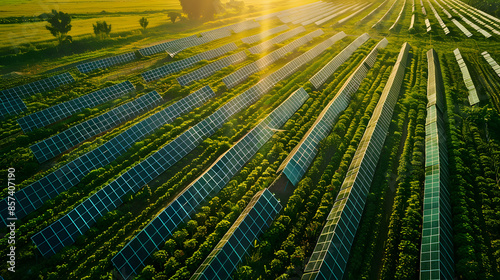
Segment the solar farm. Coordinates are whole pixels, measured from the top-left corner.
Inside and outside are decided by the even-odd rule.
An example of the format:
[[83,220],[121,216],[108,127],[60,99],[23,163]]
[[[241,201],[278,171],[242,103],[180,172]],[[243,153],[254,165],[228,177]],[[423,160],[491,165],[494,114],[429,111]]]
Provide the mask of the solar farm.
[[500,279],[500,18],[463,0],[333,0],[277,1],[257,5],[227,19],[177,26],[178,33],[159,36],[117,47],[91,59],[77,59],[80,54],[70,54],[78,62],[58,67],[66,58],[54,61],[56,68],[29,76],[4,75],[0,92],[0,153],[1,157],[0,248],[4,264],[0,269],[0,279],[117,279],[121,280],[172,279],[299,280],[396,279]]

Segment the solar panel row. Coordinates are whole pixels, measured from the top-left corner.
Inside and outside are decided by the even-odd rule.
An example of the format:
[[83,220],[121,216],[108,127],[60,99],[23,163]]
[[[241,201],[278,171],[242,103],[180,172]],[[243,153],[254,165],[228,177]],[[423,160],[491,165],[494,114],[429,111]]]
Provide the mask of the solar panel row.
[[338,4],[326,9],[324,9],[322,13],[318,13],[318,14],[312,17],[307,18],[300,22],[301,25],[305,26],[313,23],[329,16],[337,12],[341,9],[346,7],[346,5],[344,4]]
[[415,20],[415,14],[412,14],[410,25],[408,30],[412,30],[410,29],[414,28]]
[[434,0],[435,4],[439,5],[438,6],[448,18],[449,19],[451,19],[453,17],[440,3],[436,0]]
[[0,118],[4,118],[5,116],[13,114],[16,114],[22,111],[26,111],[27,109],[26,105],[24,103],[21,99],[16,97],[17,98],[7,98],[1,102],[0,103]]
[[114,99],[124,94],[135,90],[134,86],[128,81],[126,81],[121,83],[102,89],[80,97],[66,102],[61,103],[38,112],[28,115],[17,120],[20,126],[25,133],[41,127],[47,126],[86,108],[90,108]]
[[421,8],[422,10],[422,14],[425,16],[427,16],[426,10],[424,6],[423,0],[420,0]]
[[[379,9],[389,1],[390,0],[386,0],[384,1],[368,14],[360,20],[357,22],[359,23],[363,22],[368,19],[372,17],[375,13],[377,13]],[[412,13],[414,12],[413,10]]]
[[[443,98],[442,84],[435,83],[443,80],[439,76],[432,79],[428,78],[428,95],[427,116],[425,128],[426,132],[425,141],[425,171],[423,211],[422,241],[420,255],[420,279],[454,279],[454,268],[453,260],[454,252],[452,239],[451,216],[451,210],[449,194],[448,167],[448,161],[444,123],[442,117],[443,112],[434,102],[435,96],[438,95]],[[440,67],[436,52],[432,49],[427,53],[428,59],[429,69],[434,69],[433,74],[441,76]]]
[[252,54],[256,54],[264,52],[266,50],[271,48],[276,44],[280,43],[293,37],[307,30],[303,27],[301,26],[281,34],[271,39],[261,43],[248,49]]
[[175,231],[179,224],[188,221],[205,200],[219,192],[230,180],[257,152],[274,134],[275,130],[281,127],[309,97],[305,90],[298,90],[225,153],[206,171],[186,188],[156,217],[114,257],[111,261],[126,280],[144,266],[144,262],[149,255],[160,248],[167,238]]
[[257,60],[256,61],[241,68],[227,76],[222,79],[227,88],[232,88],[248,78],[250,76],[253,74],[263,70],[267,67],[286,55],[288,53],[293,51],[303,45],[311,41],[315,37],[322,35],[323,31],[320,29],[316,30],[303,36],[284,46]]
[[348,4],[348,6],[344,6],[343,9],[340,10],[324,18],[317,21],[315,21],[315,25],[319,26],[339,16],[356,7],[358,7],[359,4],[354,4],[350,3],[352,4]]
[[492,37],[492,35],[486,31],[481,28],[477,25],[469,20],[461,14],[459,13],[457,13],[462,20],[479,33],[486,37],[484,38],[488,38]]
[[[307,21],[310,19],[322,14],[327,13],[337,8],[336,4],[330,3],[325,3],[321,8],[315,9],[308,12],[299,14],[292,19],[292,24],[300,24],[303,22]],[[303,25],[305,25],[306,24],[301,24]]]
[[436,53],[433,49],[432,52],[427,52],[427,57],[429,66],[428,71],[428,82],[427,87],[428,87],[427,91],[428,107],[432,105],[436,105],[442,112],[445,108],[444,91],[443,83],[439,61]]
[[145,72],[141,74],[144,80],[148,82],[159,79],[168,75],[178,72],[182,70],[193,66],[197,63],[203,60],[209,60],[223,55],[229,52],[237,49],[236,43],[229,43],[218,48],[210,50],[181,60],[170,63],[158,68],[151,70]]
[[104,69],[111,66],[131,61],[136,59],[136,56],[134,52],[131,52],[120,55],[106,58],[81,64],[80,64],[76,66],[78,70],[82,73],[87,73],[93,71],[97,69]]
[[319,89],[324,82],[346,61],[347,61],[352,54],[363,44],[371,37],[366,33],[364,33],[355,40],[337,55],[312,77],[309,80],[316,89]]
[[452,22],[463,32],[466,37],[471,37],[473,35],[468,29],[455,19],[451,19]]
[[429,0],[427,0],[433,13],[436,18],[438,22],[442,28],[446,36],[447,35],[450,33],[450,32],[448,28],[440,16],[437,11]]
[[397,25],[399,21],[400,20],[405,8],[406,4],[406,0],[405,0],[401,9],[400,14],[399,12],[398,16],[393,24],[389,29],[389,31],[392,31]]
[[183,50],[188,48],[208,43],[216,40],[219,39],[231,36],[231,32],[228,30],[221,30],[221,31],[213,33],[207,34],[205,36],[199,37],[195,37],[193,38],[195,39],[184,42],[170,45],[166,47],[166,50],[172,57]]
[[244,39],[241,39],[243,43],[250,44],[256,43],[266,37],[276,34],[285,30],[287,30],[290,28],[285,24],[267,30],[258,34],[243,38]]
[[[20,190],[13,195],[16,200],[16,215],[17,219],[21,219],[44,204],[47,200],[51,199],[79,183],[81,179],[91,171],[107,165],[116,159],[128,150],[133,144],[167,123],[171,122],[178,117],[200,106],[215,95],[210,86],[206,86],[183,98],[171,105],[134,125],[102,145],[70,162],[53,172],[30,185]],[[8,217],[7,206],[7,201],[4,199],[0,201],[0,216],[5,224],[5,218]]]
[[458,10],[465,14],[480,24],[484,26],[490,30],[492,32],[497,35],[500,35],[500,32],[494,28],[494,27],[489,24],[484,21],[483,21],[477,17],[471,14],[475,12],[473,11],[469,11],[472,13],[470,13],[460,8],[458,8]]
[[231,279],[231,275],[243,258],[248,250],[253,244],[253,243],[270,225],[282,208],[279,202],[269,190],[266,189],[255,194],[255,195],[233,225],[198,269],[191,278],[191,280],[214,280]]
[[404,78],[410,47],[406,42],[402,48],[397,61],[388,80],[362,138],[354,155],[334,204],[328,216],[312,255],[307,264],[303,275],[302,280],[321,279],[343,279],[350,252],[363,211],[376,168],[391,122],[392,116]]
[[320,114],[315,122],[300,142],[288,156],[277,171],[283,170],[283,172],[293,185],[296,186],[309,167],[317,153],[319,142],[326,137],[331,130],[338,116],[348,105],[352,96],[358,89],[362,81],[366,76],[370,68],[374,65],[378,52],[378,48],[384,48],[389,43],[384,37],[375,47],[343,85],[343,86],[331,101],[327,105]]
[[238,33],[255,28],[260,27],[260,25],[258,22],[251,20],[246,20],[248,21],[241,22],[230,26],[230,29],[236,33]]
[[208,64],[191,72],[177,78],[180,85],[184,86],[188,85],[192,82],[206,78],[210,76],[216,72],[226,67],[242,62],[247,59],[246,51],[241,51],[241,52],[231,55]]
[[490,65],[499,77],[500,77],[500,68],[499,64],[495,61],[487,51],[485,51],[481,54]]
[[134,100],[113,109],[101,115],[76,125],[56,135],[30,146],[30,148],[39,162],[41,163],[53,158],[67,150],[90,138],[108,130],[124,122],[129,120],[154,107],[160,104],[162,98],[155,90]]
[[469,104],[472,106],[476,104],[480,101],[475,87],[466,64],[458,48],[454,50],[454,52],[455,56],[461,70],[464,82],[468,90],[469,94],[468,98],[469,100]]
[[497,24],[500,23],[500,19],[497,18],[481,10],[467,4],[461,1],[450,0],[452,1],[449,1],[454,3],[454,4],[459,6],[469,11],[473,12],[494,25],[498,28],[500,28],[500,25]]
[[182,43],[188,42],[197,38],[197,35],[190,35],[192,36],[185,37],[178,39],[158,44],[140,49],[139,52],[142,56],[147,56],[166,51],[166,48],[173,45],[184,44]]
[[3,100],[8,99],[23,98],[28,97],[35,94],[40,93],[54,89],[62,85],[74,82],[75,81],[69,72],[61,74],[27,84],[7,89],[1,91],[0,94]]
[[[31,238],[44,257],[54,254],[65,246],[73,243],[76,237],[82,234],[92,226],[98,218],[122,204],[121,197],[129,192],[135,192],[141,187],[155,178],[191,151],[205,139],[218,129],[232,116],[255,102],[279,82],[292,74],[301,66],[310,61],[318,55],[318,51],[326,49],[325,44],[318,44],[317,46],[288,63],[224,105],[213,114],[185,132],[168,144],[123,174],[114,181],[96,193],[88,200],[78,206],[67,215],[47,227]],[[90,200],[90,199],[99,199],[103,202],[94,205]],[[325,41],[331,43],[331,39]]]

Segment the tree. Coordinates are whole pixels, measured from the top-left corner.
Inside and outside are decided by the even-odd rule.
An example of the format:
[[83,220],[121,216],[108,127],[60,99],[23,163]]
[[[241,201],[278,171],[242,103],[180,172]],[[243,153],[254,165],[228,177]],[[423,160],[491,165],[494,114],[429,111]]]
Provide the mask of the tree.
[[71,17],[68,13],[64,13],[60,11],[52,10],[52,14],[50,14],[47,21],[49,25],[46,25],[46,29],[49,30],[52,35],[58,39],[59,45],[68,42],[72,42],[72,37],[66,34],[72,29],[71,21]]
[[180,3],[183,9],[183,12],[186,13],[191,20],[195,20],[201,17],[208,20],[212,19],[217,12],[222,12],[223,8],[220,0],[180,0]]
[[93,24],[94,34],[95,32],[96,37],[98,37],[102,39],[103,37],[107,37],[111,31],[111,24],[107,25],[106,21],[97,21],[96,24]]
[[178,19],[176,18],[181,18],[181,14],[177,12],[170,12],[169,11],[168,16],[170,19],[172,23],[176,23],[174,22]]
[[143,31],[145,31],[149,23],[148,19],[144,17],[142,17],[139,21],[140,25],[143,29]]

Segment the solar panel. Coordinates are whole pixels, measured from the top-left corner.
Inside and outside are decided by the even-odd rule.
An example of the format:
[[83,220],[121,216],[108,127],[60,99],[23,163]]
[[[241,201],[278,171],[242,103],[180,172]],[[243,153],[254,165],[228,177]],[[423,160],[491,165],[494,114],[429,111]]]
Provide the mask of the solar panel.
[[120,55],[106,58],[81,64],[80,64],[76,66],[78,70],[82,73],[87,73],[93,71],[97,69],[104,69],[111,66],[131,61],[136,59],[136,56],[134,52],[131,52]]
[[467,4],[463,2],[459,1],[452,1],[454,0],[450,1],[470,11],[477,12],[478,16],[480,14],[483,18],[494,24],[499,28],[500,28],[500,26],[496,25],[496,23],[500,23],[500,19],[497,18],[481,10]]
[[278,16],[278,19],[284,23],[288,23],[305,14],[307,14],[318,10],[323,8],[328,3],[319,1],[314,4],[316,5],[312,5],[302,9],[296,10],[290,13],[282,14]]
[[192,40],[178,44],[171,45],[166,47],[166,50],[172,57],[181,51],[190,47],[201,45],[207,43],[223,38],[231,36],[231,32],[227,29],[223,29],[217,32],[203,34],[201,37],[196,37]]
[[455,19],[451,19],[452,22],[464,33],[466,37],[471,37],[473,34],[469,31],[459,22]]
[[126,280],[144,265],[145,258],[158,249],[175,230],[180,223],[187,221],[208,198],[218,193],[230,180],[257,152],[274,134],[276,129],[282,126],[309,97],[307,93],[301,87],[267,117],[226,152],[206,171],[186,188],[158,215],[112,259],[113,264]]
[[231,55],[208,64],[189,73],[179,77],[177,79],[180,85],[184,86],[188,85],[192,82],[206,78],[210,76],[216,72],[226,67],[242,62],[247,59],[247,55],[243,50],[241,52]]
[[271,39],[248,49],[252,54],[256,54],[261,53],[277,44],[289,39],[307,30],[303,27],[301,26],[281,34]]
[[265,31],[258,34],[241,39],[243,43],[250,44],[256,43],[266,37],[276,34],[285,30],[287,30],[290,28],[285,24],[284,24]]
[[446,16],[450,19],[453,17],[440,3],[436,0],[433,1],[441,8],[441,9]]
[[27,84],[8,89],[2,90],[0,94],[3,100],[8,99],[23,98],[28,97],[37,93],[42,93],[56,88],[62,85],[74,82],[75,81],[69,72],[65,73]]
[[114,99],[124,94],[135,90],[134,86],[128,81],[127,81],[91,93],[69,101],[61,103],[38,112],[31,114],[17,120],[24,133],[32,131],[37,128],[43,127],[58,121],[86,108],[90,108]]
[[197,63],[203,60],[209,60],[223,55],[228,52],[236,50],[238,48],[235,43],[229,43],[218,48],[210,50],[178,61],[173,62],[158,68],[151,70],[145,72],[141,74],[144,80],[147,82],[153,81],[171,74],[193,66]]
[[446,36],[447,35],[450,33],[450,32],[448,28],[445,24],[440,16],[429,0],[427,0],[433,13],[436,18],[438,22],[442,28]]
[[445,133],[445,127],[442,117],[444,108],[440,107],[435,102],[437,94],[439,99],[444,99],[444,92],[438,90],[443,87],[441,73],[437,55],[432,48],[427,54],[428,57],[429,69],[438,69],[432,73],[429,73],[429,83],[433,83],[433,87],[428,87],[428,93],[427,116],[425,128],[426,132],[425,141],[425,170],[423,212],[422,240],[420,254],[420,279],[452,279],[454,275],[452,232],[451,223],[451,210],[449,194],[448,164],[447,147]]
[[331,130],[338,116],[348,105],[351,97],[358,89],[362,81],[370,69],[374,65],[378,52],[379,48],[384,48],[389,42],[384,38],[376,46],[348,79],[339,91],[323,110],[313,125],[306,134],[301,141],[288,156],[277,171],[282,171],[291,183],[296,186],[309,167],[315,156],[318,150],[319,142],[326,137]]
[[[499,35],[500,35],[500,32],[494,28],[494,27],[487,23],[481,20],[470,13],[459,8],[459,10],[467,15],[480,24],[491,30],[494,34]],[[474,12],[472,11],[471,11],[472,13]],[[483,34],[483,35],[487,36],[484,34]]]
[[248,78],[250,76],[253,74],[263,70],[267,67],[286,55],[288,53],[311,41],[315,37],[322,35],[323,31],[320,29],[314,31],[299,38],[283,47],[276,50],[256,61],[243,67],[222,79],[227,88],[232,88]]
[[[326,4],[321,7],[322,8],[311,10],[310,12],[302,13],[299,14],[293,18],[292,23],[293,24],[300,24],[303,22],[307,21],[312,18],[316,17],[321,14],[329,12],[337,8],[335,4],[331,3],[326,3]],[[301,24],[304,25],[306,24]]]
[[[379,9],[389,1],[390,0],[386,0],[384,1],[378,6],[367,15],[357,22],[359,23],[363,22],[372,16],[376,13],[377,13]],[[413,11],[412,12],[413,14]]]
[[35,144],[30,147],[35,156],[40,163],[44,162],[60,154],[69,149],[90,138],[108,130],[124,122],[129,120],[154,107],[160,104],[162,98],[155,90],[134,100],[124,104],[111,110],[106,113],[76,125],[56,135]]
[[404,11],[406,4],[406,0],[405,0],[403,4],[402,8],[399,14],[398,15],[398,16],[393,24],[389,29],[389,31],[392,31],[397,25],[397,24],[399,21]]
[[358,6],[355,4],[351,4],[351,5],[326,17],[317,21],[314,22],[316,26],[319,26],[329,21],[334,18],[339,16],[352,9],[352,8]]
[[479,33],[481,33],[486,38],[490,38],[492,35],[475,24],[459,13],[457,13],[462,20]]
[[425,16],[427,16],[426,9],[425,8],[422,0],[420,0],[421,7],[422,11],[422,14]]
[[411,22],[410,25],[409,29],[410,31],[413,27],[414,29],[415,18],[415,14],[412,14]]
[[469,104],[472,106],[480,102],[476,89],[473,82],[466,64],[458,48],[454,50],[454,52],[455,56],[461,70],[464,82],[468,90],[469,94],[468,98],[469,100]]
[[306,280],[317,279],[343,279],[352,244],[358,228],[375,171],[390,126],[394,108],[403,82],[410,47],[406,42],[402,48],[395,66],[384,89],[351,162],[344,180],[312,254],[306,266],[302,279]]
[[269,190],[266,189],[256,194],[242,213],[214,249],[197,270],[191,278],[191,280],[214,280],[231,279],[231,274],[236,270],[237,266],[242,260],[249,248],[252,247],[253,243],[270,225],[282,208],[279,202]]
[[[65,246],[73,243],[76,237],[82,234],[102,215],[114,209],[122,203],[121,197],[129,192],[134,192],[152,180],[194,149],[198,145],[218,129],[233,115],[254,103],[280,81],[290,76],[301,66],[315,58],[323,50],[329,45],[320,43],[312,49],[291,61],[277,71],[266,77],[253,86],[224,105],[210,116],[185,132],[168,144],[123,174],[91,197],[109,198],[97,212],[95,207],[89,210],[93,213],[90,217],[87,210],[90,202],[86,201],[79,209],[87,211],[84,218],[80,217],[79,212],[75,209],[31,238],[43,256],[52,255]],[[71,232],[61,231],[60,226],[67,228],[71,227]],[[324,41],[330,44],[333,37]],[[130,178],[140,178],[136,181]]]
[[[28,186],[20,190],[13,195],[16,200],[16,215],[17,219],[21,219],[33,211],[39,208],[45,202],[79,183],[81,179],[91,171],[109,164],[127,151],[133,144],[164,125],[170,123],[178,117],[189,112],[195,108],[203,105],[206,101],[215,96],[215,94],[209,86],[205,86],[162,110],[143,120],[134,125],[102,145],[66,164],[62,167]],[[5,224],[4,217],[8,216],[6,199],[0,200],[0,216]]]
[[364,33],[355,40],[337,55],[312,77],[309,80],[316,89],[319,89],[324,82],[346,61],[347,61],[354,52],[371,37],[366,33]]
[[500,78],[500,67],[498,63],[493,59],[487,51],[484,51],[482,54],[485,59],[490,65]]
[[26,105],[24,103],[21,99],[16,97],[17,98],[7,98],[1,102],[0,103],[0,118],[3,118],[8,115],[12,114],[16,114],[22,111],[26,111],[27,109]]

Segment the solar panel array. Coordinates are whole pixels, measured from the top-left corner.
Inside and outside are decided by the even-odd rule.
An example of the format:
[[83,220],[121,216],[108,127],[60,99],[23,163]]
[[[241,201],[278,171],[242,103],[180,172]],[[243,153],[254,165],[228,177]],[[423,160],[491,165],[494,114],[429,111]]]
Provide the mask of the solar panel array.
[[344,13],[352,9],[352,8],[356,5],[352,4],[343,9],[336,12],[332,14],[331,14],[324,18],[317,21],[315,21],[315,25],[318,26],[319,26]]
[[459,22],[455,19],[451,19],[452,22],[463,32],[466,37],[471,37],[473,34],[469,31]]
[[67,150],[90,138],[108,130],[160,104],[162,98],[155,90],[138,98],[113,109],[101,115],[76,125],[56,135],[30,146],[30,148],[39,162],[41,163],[53,158]]
[[481,54],[490,65],[499,77],[500,77],[500,68],[499,64],[495,61],[487,51],[485,51]]
[[231,275],[236,269],[247,251],[253,244],[253,243],[270,225],[282,208],[279,202],[269,190],[265,189],[257,193],[252,199],[242,213],[210,254],[204,261],[191,278],[191,280],[216,280],[231,279]]
[[288,53],[311,41],[314,37],[320,36],[325,33],[320,29],[318,29],[301,37],[286,45],[255,61],[241,68],[227,76],[222,79],[227,88],[232,88],[248,78],[250,76],[253,74],[263,70],[267,67],[286,55]]
[[431,0],[427,0],[433,13],[436,18],[438,22],[442,28],[446,36],[447,35],[450,33],[450,32],[448,28],[438,13],[436,9],[435,9],[430,1]]
[[308,20],[324,13],[327,13],[335,9],[336,9],[336,5],[332,3],[326,3],[320,8],[314,9],[308,12],[304,12],[296,15],[292,20],[291,24],[300,24],[305,25],[307,24],[302,24],[303,22],[307,22]]
[[257,152],[274,134],[275,130],[281,127],[309,97],[305,90],[299,89],[292,95],[224,154],[206,171],[186,188],[157,216],[112,259],[113,264],[126,280],[144,266],[145,259],[162,245],[171,235],[181,223],[187,221],[208,198],[218,193],[230,180]]
[[245,51],[241,51],[241,52],[231,55],[208,64],[193,71],[177,78],[180,85],[184,86],[188,85],[192,82],[206,78],[210,76],[216,72],[224,68],[241,62],[247,59],[247,55],[246,55]]
[[185,49],[196,46],[211,42],[219,39],[231,36],[231,32],[228,30],[219,30],[221,31],[210,33],[208,33],[203,36],[199,37],[195,37],[191,40],[181,43],[173,44],[166,47],[166,51],[173,57],[174,56],[178,53]]
[[469,20],[465,17],[459,13],[457,13],[460,17],[462,20],[479,33],[481,33],[486,38],[490,38],[492,35],[486,31],[481,28],[477,25]]
[[337,24],[340,25],[351,19],[355,17],[373,5],[373,3],[369,3],[363,6],[358,7],[354,9],[355,12],[348,16],[338,21]]
[[268,49],[269,49],[275,45],[293,37],[296,35],[306,31],[307,30],[303,27],[301,26],[281,34],[271,39],[248,49],[252,54],[256,54],[261,53]]
[[380,24],[384,22],[386,17],[390,14],[395,6],[395,4],[399,1],[395,0],[391,6],[381,18],[370,28],[375,28],[379,26]]
[[[16,192],[13,197],[17,200],[16,209],[16,218],[21,219],[33,211],[39,208],[45,202],[79,183],[81,179],[91,171],[107,165],[116,159],[128,150],[133,144],[167,123],[171,122],[178,117],[200,106],[215,95],[210,86],[206,86],[183,98],[171,105],[134,125],[102,145],[70,162],[53,172],[30,185]],[[5,199],[0,201],[0,216],[5,224],[4,217],[8,217],[7,208],[7,201]]]
[[346,7],[346,5],[344,4],[338,4],[325,9],[320,9],[321,12],[318,13],[314,16],[304,20],[300,21],[300,24],[304,26],[313,23],[329,16],[335,13],[340,9]]
[[178,61],[173,62],[158,68],[151,70],[145,72],[141,74],[144,80],[148,82],[159,79],[166,76],[180,71],[187,68],[191,67],[197,63],[203,60],[209,60],[223,55],[238,48],[235,43],[229,43],[218,48],[210,50]]
[[366,33],[364,33],[355,40],[349,45],[330,61],[320,70],[313,76],[309,80],[316,89],[319,89],[323,84],[344,62],[348,60],[353,53],[363,44],[371,37]]
[[[166,170],[187,154],[218,129],[232,116],[255,102],[279,82],[293,74],[298,68],[315,58],[323,50],[327,48],[328,44],[319,44],[312,49],[291,61],[278,70],[260,81],[255,85],[228,102],[207,118],[185,132],[168,144],[126,172],[92,196],[90,199],[97,196],[102,202],[95,206],[88,200],[78,206],[67,215],[63,217],[32,237],[33,241],[44,257],[54,254],[62,248],[74,242],[75,238],[88,230],[100,216],[114,209],[122,203],[121,197],[129,192],[136,192],[139,188],[148,183]],[[331,38],[326,41],[331,45]]]
[[318,1],[309,6],[289,12],[290,13],[285,13],[278,15],[278,19],[284,23],[288,23],[291,22],[297,17],[306,13],[310,13],[311,12],[316,11],[326,5],[327,3],[319,1]]
[[162,43],[147,47],[140,49],[139,52],[142,56],[147,56],[166,51],[167,47],[174,45],[185,44],[183,43],[188,42],[196,39],[198,35],[190,35],[192,36],[185,37],[167,42]]
[[289,29],[289,27],[285,24],[278,26],[267,30],[261,33],[241,39],[243,43],[250,44],[256,43],[264,38],[278,33]]
[[277,171],[283,170],[283,172],[293,185],[296,186],[309,167],[318,150],[319,142],[326,137],[332,128],[338,115],[348,106],[351,97],[358,89],[362,81],[370,69],[374,65],[378,52],[378,48],[384,48],[389,42],[384,38],[369,54],[348,79],[340,90],[332,100],[327,105],[323,110],[313,125],[306,134],[301,141],[288,156]]
[[104,69],[111,66],[122,63],[128,62],[136,59],[136,56],[134,52],[131,52],[120,55],[106,58],[86,63],[80,64],[76,66],[78,70],[82,73],[87,73],[97,69]]
[[[474,11],[470,10],[469,11],[465,11],[462,9],[456,6],[454,6],[458,8],[458,10],[465,14],[480,24],[484,26],[490,30],[497,35],[500,35],[500,32],[490,25],[491,24],[495,24],[490,22],[489,21],[489,24],[481,20],[475,16],[470,13],[474,13]],[[486,34],[482,34],[485,35],[486,37]],[[500,29],[500,26],[499,27]]]
[[465,3],[464,2],[451,0],[453,3],[462,7],[468,11],[474,12],[475,14],[479,15],[484,19],[493,24],[499,28],[500,28],[500,26],[497,25],[497,23],[500,23],[500,19],[497,18],[481,10],[469,5]]
[[399,95],[404,78],[410,47],[406,42],[402,48],[395,66],[384,89],[351,162],[344,181],[337,196],[334,204],[328,216],[317,243],[305,269],[302,280],[323,279],[342,279],[347,265],[351,247],[357,231],[375,171],[391,122],[393,111]]
[[128,81],[126,81],[121,83],[102,89],[80,97],[66,102],[61,103],[38,112],[28,115],[17,120],[20,126],[25,133],[41,127],[43,127],[56,122],[77,112],[86,108],[90,108],[114,99],[124,94],[135,90],[134,86]]
[[454,52],[455,56],[461,70],[464,82],[468,90],[469,94],[468,98],[469,100],[469,104],[472,106],[480,102],[478,95],[478,94],[475,87],[466,64],[458,48],[454,50]]
[[[444,92],[442,84],[434,84],[438,81],[442,81],[442,77],[437,77],[427,81],[433,85],[428,86],[428,96],[429,102],[427,106],[427,116],[425,128],[426,132],[425,141],[425,170],[423,212],[422,240],[420,254],[420,279],[454,279],[454,266],[453,262],[454,252],[452,239],[451,214],[448,174],[448,161],[444,123],[442,117],[443,113],[442,108],[432,102],[437,94],[443,99]],[[440,68],[436,53],[431,49],[427,54],[428,57],[429,69],[434,68],[435,75],[441,76]]]
[[26,111],[27,109],[26,105],[24,103],[21,99],[16,97],[17,98],[7,98],[1,102],[0,103],[0,118],[3,118],[8,115],[18,113],[22,111]]
[[258,22],[251,20],[246,20],[248,21],[241,22],[230,26],[230,29],[236,33],[238,33],[255,28],[260,27],[260,25]]
[[298,10],[301,10],[311,6],[313,6],[318,4],[322,1],[317,1],[312,3],[300,6],[298,6],[294,8],[292,8],[269,14],[268,14],[255,18],[256,21],[261,21],[266,19],[270,19],[275,17],[287,15],[292,13]]
[[444,91],[441,70],[437,54],[432,48],[427,54],[428,63],[429,67],[428,68],[428,74],[427,95],[428,103],[427,107],[432,105],[436,105],[440,110],[444,110],[445,108]]
[[61,74],[27,84],[3,90],[0,92],[0,96],[2,100],[8,99],[23,98],[28,97],[35,94],[40,93],[54,89],[62,85],[74,82],[75,81],[69,72]]

